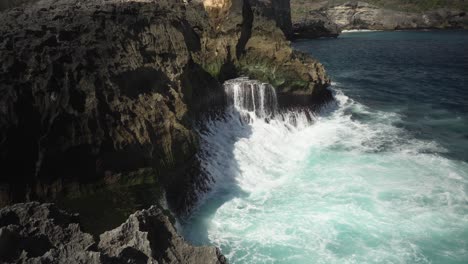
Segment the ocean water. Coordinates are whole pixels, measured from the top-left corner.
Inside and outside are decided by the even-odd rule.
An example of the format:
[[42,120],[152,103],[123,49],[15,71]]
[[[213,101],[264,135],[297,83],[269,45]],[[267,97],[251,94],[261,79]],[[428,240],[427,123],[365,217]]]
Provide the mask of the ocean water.
[[298,41],[294,48],[310,53],[324,63],[333,81],[332,90],[336,99],[316,114],[307,111],[281,112],[275,108],[274,92],[269,85],[245,79],[232,80],[224,86],[232,105],[224,117],[207,119],[199,128],[202,150],[199,156],[211,186],[190,218],[181,224],[185,238],[198,245],[214,245],[220,247],[231,263],[468,263],[468,50],[468,33],[464,31],[434,32],[373,32],[344,34],[337,39]]

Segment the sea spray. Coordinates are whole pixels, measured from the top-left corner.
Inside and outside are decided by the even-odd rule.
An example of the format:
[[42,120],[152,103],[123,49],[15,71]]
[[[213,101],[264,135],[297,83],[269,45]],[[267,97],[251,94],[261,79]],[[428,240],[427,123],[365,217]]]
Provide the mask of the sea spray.
[[222,114],[201,119],[196,128],[200,138],[200,149],[197,157],[200,162],[201,184],[196,185],[197,204],[190,209],[196,211],[199,205],[203,205],[205,200],[216,195],[224,186],[231,187],[230,182],[235,180],[234,176],[240,172],[233,152],[237,141],[251,136],[253,124],[269,124],[282,127],[276,133],[288,134],[292,131],[305,128],[313,123],[316,115],[308,109],[297,109],[293,111],[279,109],[275,88],[270,84],[243,77],[226,81],[223,85],[228,104],[226,111]]
[[225,93],[227,97],[228,104],[241,115],[248,119],[249,122],[257,118],[267,119],[273,117],[277,111],[278,103],[275,89],[272,85],[243,77],[226,81],[224,84]]
[[[232,263],[462,263],[467,260],[468,214],[468,164],[450,160],[438,155],[445,150],[434,142],[412,139],[404,130],[394,125],[401,117],[394,113],[373,110],[349,98],[338,90],[334,90],[335,106],[328,107],[318,116],[302,111],[281,113],[269,103],[264,112],[257,103],[261,102],[261,91],[252,91],[252,87],[263,87],[258,85],[239,85],[250,92],[237,91],[232,98],[232,106],[222,118],[207,120],[200,134],[202,150],[200,156],[203,169],[210,178],[210,189],[188,223],[184,227],[185,236],[194,243],[218,245]],[[242,115],[250,116],[247,123]],[[239,93],[251,98],[240,97]]]

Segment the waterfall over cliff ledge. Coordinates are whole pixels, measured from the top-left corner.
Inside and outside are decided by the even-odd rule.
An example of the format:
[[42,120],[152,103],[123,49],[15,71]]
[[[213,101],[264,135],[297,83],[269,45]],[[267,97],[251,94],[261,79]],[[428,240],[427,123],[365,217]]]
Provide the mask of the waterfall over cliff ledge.
[[235,115],[239,115],[244,122],[251,124],[257,120],[264,122],[275,122],[284,126],[306,126],[310,125],[315,117],[314,113],[308,107],[289,109],[280,109],[277,96],[276,89],[271,84],[249,79],[244,77],[228,80],[223,84],[228,104],[227,114],[230,116]]
[[264,119],[271,118],[274,116],[278,106],[275,88],[271,85],[267,83],[263,83],[255,80],[250,80],[244,77],[245,78],[239,78],[227,81],[224,86],[229,105],[232,107],[242,115],[247,118],[260,118]]
[[[286,138],[312,125],[317,119],[316,114],[307,108],[300,108],[286,109],[279,107],[277,95],[275,87],[270,84],[250,79],[245,77],[228,80],[223,84],[228,106],[221,115],[214,117],[210,116],[204,119],[199,123],[197,131],[200,136],[200,150],[198,154],[202,174],[199,186],[195,187],[198,198],[198,206],[192,209],[196,212],[198,207],[203,205],[206,200],[214,196],[230,182],[235,180],[235,175],[239,175],[239,166],[235,152],[238,144],[253,137],[261,136],[262,144],[266,149],[270,145],[269,138]],[[249,155],[253,155],[252,164],[260,162],[259,158],[266,153],[246,150]]]
[[376,111],[354,100],[335,87],[335,102],[329,107],[325,107],[317,117],[308,110],[277,108],[273,86],[251,80],[237,79],[226,82],[225,91],[231,105],[222,117],[206,120],[200,130],[200,162],[210,190],[201,192],[201,202],[183,227],[184,237],[195,244],[218,246],[231,263],[380,263],[384,262],[405,263],[432,263],[434,248],[444,248],[456,257],[442,257],[456,260],[443,263],[464,263],[465,258],[467,223],[463,218],[467,208],[465,191],[468,167],[466,163],[448,159],[440,154],[444,150],[434,142],[414,138],[403,128],[396,126],[402,117],[395,112]]

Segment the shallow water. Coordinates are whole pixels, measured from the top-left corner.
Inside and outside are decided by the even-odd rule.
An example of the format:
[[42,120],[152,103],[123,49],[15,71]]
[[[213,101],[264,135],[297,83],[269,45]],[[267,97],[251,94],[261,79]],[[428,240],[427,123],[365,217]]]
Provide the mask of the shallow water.
[[334,81],[332,88],[336,101],[311,118],[309,113],[287,113],[270,119],[250,113],[249,119],[240,118],[244,113],[233,107],[225,118],[207,121],[200,131],[203,167],[212,180],[212,191],[206,194],[200,206],[183,226],[184,237],[196,244],[211,244],[220,247],[231,263],[468,263],[468,123],[467,80],[468,56],[463,48],[468,39],[466,31],[450,32],[394,32],[348,33],[335,40],[299,41],[295,48],[311,53],[324,63]]

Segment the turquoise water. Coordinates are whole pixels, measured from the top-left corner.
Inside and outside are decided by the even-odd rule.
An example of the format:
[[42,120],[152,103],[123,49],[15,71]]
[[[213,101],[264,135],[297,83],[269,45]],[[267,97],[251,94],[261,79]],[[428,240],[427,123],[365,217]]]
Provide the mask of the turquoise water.
[[[248,119],[238,117],[245,115],[242,104],[235,104],[224,118],[208,120],[200,131],[201,138],[203,168],[211,180],[211,188],[190,218],[182,226],[185,237],[196,244],[211,244],[220,247],[231,263],[468,263],[468,148],[466,72],[468,65],[468,57],[464,48],[468,39],[466,32],[387,32],[346,34],[335,40],[300,41],[295,48],[311,53],[325,63],[334,83],[331,88],[334,92],[335,102],[326,107],[309,121],[307,112],[292,112],[266,118],[251,112]],[[243,93],[234,93],[236,99]]]

